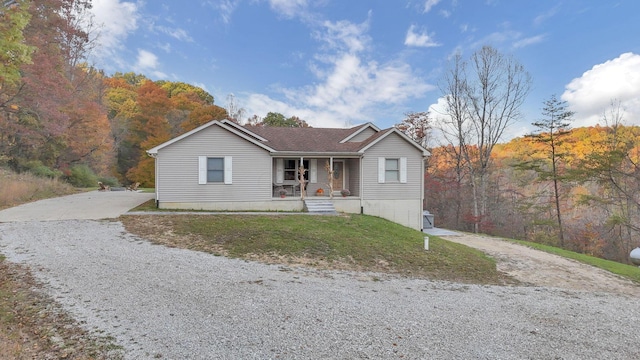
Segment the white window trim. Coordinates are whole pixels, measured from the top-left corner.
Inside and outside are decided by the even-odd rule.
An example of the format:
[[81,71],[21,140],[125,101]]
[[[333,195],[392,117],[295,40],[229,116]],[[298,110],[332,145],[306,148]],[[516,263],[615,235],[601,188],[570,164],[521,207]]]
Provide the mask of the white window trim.
[[284,182],[284,160],[281,158],[277,158],[276,161],[276,183],[280,184]]
[[[207,180],[207,162],[208,156],[198,156],[198,184],[203,185],[210,184]],[[230,156],[219,157],[211,156],[211,158],[224,158],[224,184],[232,184],[232,157]]]
[[310,167],[310,175],[309,177],[310,183],[317,183],[317,159],[310,159],[309,165]]
[[232,184],[232,157],[230,156],[225,156],[224,159],[224,184],[228,185]]
[[[378,157],[378,183],[387,183],[386,178],[386,159],[399,159],[399,183],[407,183],[407,157],[392,158]],[[390,183],[398,183],[394,181]]]

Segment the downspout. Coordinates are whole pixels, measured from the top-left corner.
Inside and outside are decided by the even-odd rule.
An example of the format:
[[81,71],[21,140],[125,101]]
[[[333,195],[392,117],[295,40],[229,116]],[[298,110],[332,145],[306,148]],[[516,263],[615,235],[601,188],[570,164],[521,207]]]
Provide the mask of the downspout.
[[421,204],[420,219],[419,224],[421,224],[420,228],[422,229],[424,225],[423,215],[425,208],[425,184],[426,168],[425,163],[428,157],[423,155],[422,161],[421,180]]
[[364,180],[363,167],[363,163],[364,155],[361,155],[359,163],[360,170],[359,168],[360,174],[360,206],[361,214],[364,214],[364,204],[363,206],[364,198]]
[[154,154],[146,153],[153,158],[154,158],[154,164],[155,170],[154,168],[155,178],[155,205],[157,209],[159,206],[159,185],[158,187],[159,182],[159,178],[158,173],[159,175],[158,168],[158,163],[157,154]]

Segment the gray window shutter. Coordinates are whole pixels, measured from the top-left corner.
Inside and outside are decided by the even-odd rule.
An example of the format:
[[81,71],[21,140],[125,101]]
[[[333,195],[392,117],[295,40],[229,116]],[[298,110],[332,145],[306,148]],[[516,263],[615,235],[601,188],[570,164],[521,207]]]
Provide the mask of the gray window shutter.
[[225,157],[224,158],[224,183],[227,184],[232,184],[232,158],[231,156],[227,156]]
[[283,183],[284,179],[284,163],[282,158],[278,158],[277,160],[276,158],[276,183],[280,184]]
[[198,172],[198,184],[207,184],[207,157],[205,156],[199,156],[198,159],[198,167],[199,165]]
[[400,182],[403,183],[407,183],[407,158],[405,157],[401,157],[399,167],[400,165]]
[[311,159],[309,163],[310,169],[310,182],[313,183],[317,183],[317,159]]
[[385,183],[385,158],[383,157],[379,157],[378,160],[378,183]]

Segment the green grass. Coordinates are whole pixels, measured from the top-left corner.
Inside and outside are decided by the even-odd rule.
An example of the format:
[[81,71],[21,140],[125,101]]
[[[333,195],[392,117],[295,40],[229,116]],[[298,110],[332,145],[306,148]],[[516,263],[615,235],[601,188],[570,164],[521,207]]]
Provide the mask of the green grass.
[[547,245],[519,240],[509,240],[536,249],[568,258],[584,263],[600,268],[629,279],[636,282],[640,283],[640,268],[634,266],[595,257],[584,254],[578,253]]
[[[435,237],[430,237],[430,251],[424,251],[424,233],[376,217],[361,215],[329,216],[290,215],[170,215],[136,216],[129,215],[120,217],[129,231],[167,245],[214,253],[222,252],[231,257],[254,259],[295,259],[304,258],[307,265],[322,264],[337,264],[337,268],[349,268],[368,271],[384,271],[417,277],[473,283],[491,284],[504,283],[505,277],[496,270],[495,260],[474,249]],[[167,239],[166,233],[177,235],[175,239]],[[168,229],[162,237],[160,229]]]

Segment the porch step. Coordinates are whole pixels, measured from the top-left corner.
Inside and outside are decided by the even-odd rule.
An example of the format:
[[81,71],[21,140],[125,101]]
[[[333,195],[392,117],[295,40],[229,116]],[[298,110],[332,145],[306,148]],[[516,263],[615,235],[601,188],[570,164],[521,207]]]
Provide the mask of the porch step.
[[331,200],[305,199],[304,202],[304,211],[311,213],[326,214],[338,214]]

